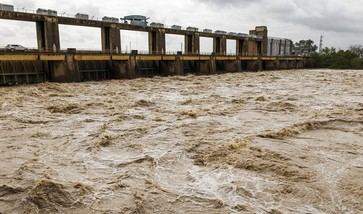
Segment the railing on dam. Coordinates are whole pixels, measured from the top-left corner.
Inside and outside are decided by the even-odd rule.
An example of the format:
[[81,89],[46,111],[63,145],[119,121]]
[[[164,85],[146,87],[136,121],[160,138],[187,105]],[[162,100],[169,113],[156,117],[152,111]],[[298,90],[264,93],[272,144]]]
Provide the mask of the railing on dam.
[[179,59],[183,61],[192,60],[209,60],[213,59],[218,60],[266,60],[303,60],[303,57],[293,56],[266,56],[256,55],[242,54],[238,55],[234,54],[227,54],[223,55],[203,53],[198,54],[192,53],[170,52],[165,52],[161,53],[157,52],[149,53],[151,52],[135,52],[109,53],[102,51],[83,51],[71,52],[67,51],[47,52],[32,51],[20,52],[16,52],[0,51],[0,61],[64,61],[67,56],[71,56],[77,61],[116,61],[129,60],[129,56],[135,56],[136,59],[142,61],[152,61],[175,60]]

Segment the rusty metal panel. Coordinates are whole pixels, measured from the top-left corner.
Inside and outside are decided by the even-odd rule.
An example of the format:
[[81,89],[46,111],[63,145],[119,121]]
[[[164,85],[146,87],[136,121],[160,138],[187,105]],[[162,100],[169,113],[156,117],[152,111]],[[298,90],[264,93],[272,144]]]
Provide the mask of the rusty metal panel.
[[186,61],[193,60],[200,60],[199,56],[182,56],[182,60]]
[[42,61],[64,61],[65,59],[65,55],[47,55],[41,54],[43,55],[40,55],[39,59]]
[[142,61],[160,61],[162,60],[162,56],[161,55],[159,56],[137,56],[136,59]]
[[111,55],[83,55],[77,54],[79,55],[75,55],[74,58],[77,61],[106,61],[111,60]]
[[240,60],[258,60],[258,57],[250,57],[246,56],[244,57],[240,57]]
[[112,55],[112,60],[117,61],[128,61],[129,59],[129,55]]
[[210,57],[208,56],[200,56],[199,59],[202,60],[207,61],[205,60],[210,60]]
[[237,57],[233,56],[218,56],[217,55],[216,60],[237,60]]
[[0,61],[37,61],[39,58],[40,57],[36,54],[3,54],[5,55],[0,55]]
[[263,57],[260,59],[267,61],[272,61],[277,60],[277,57]]
[[38,83],[46,81],[47,76],[46,73],[46,62],[36,61],[0,61],[0,85],[8,85],[27,84]]
[[164,56],[163,55],[162,60],[167,61],[171,61],[176,60],[176,56]]

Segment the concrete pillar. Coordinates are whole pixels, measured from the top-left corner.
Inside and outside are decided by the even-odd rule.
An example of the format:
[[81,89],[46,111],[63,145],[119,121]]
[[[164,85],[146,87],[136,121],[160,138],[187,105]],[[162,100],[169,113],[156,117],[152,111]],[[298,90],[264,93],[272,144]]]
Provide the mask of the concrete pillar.
[[283,55],[284,49],[284,45],[282,40],[280,40],[279,43],[279,51],[278,55]]
[[237,56],[243,56],[247,55],[248,51],[248,40],[246,39],[238,39],[240,40],[236,40],[236,52]]
[[137,69],[137,56],[138,52],[136,51],[132,51],[132,52],[129,58],[128,63],[128,78],[130,78],[131,79],[136,77]]
[[266,56],[268,53],[268,30],[266,26],[257,26],[255,29],[256,35],[263,38],[262,39],[261,46],[258,48],[260,48],[258,52],[259,52],[264,56]]
[[210,61],[210,73],[212,74],[216,74],[217,72],[216,58],[215,53],[212,53]]
[[165,54],[166,50],[166,38],[165,29],[159,29],[157,30],[149,31],[148,35],[149,43],[149,53],[154,54]]
[[218,36],[213,38],[213,52],[217,55],[226,55],[227,41],[227,40],[225,36]]
[[195,32],[191,34],[185,34],[185,54],[199,54],[200,52],[200,37],[199,33]]
[[256,56],[258,55],[257,46],[257,42],[255,38],[249,38],[247,42],[248,43],[247,48],[248,52],[247,50],[247,55],[250,56]]
[[284,56],[286,56],[287,49],[286,45],[287,47],[287,40],[285,39],[283,43],[284,49]]
[[121,35],[120,30],[116,25],[112,25],[109,27],[102,27],[101,29],[102,49],[103,52],[112,53],[121,53]]
[[65,60],[66,61],[53,61],[49,62],[50,81],[53,82],[77,82],[81,81],[81,76],[79,71],[78,64],[74,59],[74,55],[72,54],[67,54]]
[[250,56],[254,56],[267,55],[268,42],[267,33],[267,28],[265,27],[256,27],[256,29],[254,30],[250,30],[249,34],[252,36],[257,36],[262,37],[262,41],[259,37],[258,39],[256,38],[250,37],[252,38],[248,38],[248,55]]
[[59,51],[60,49],[59,28],[58,23],[58,19],[55,17],[45,17],[43,21],[38,21],[36,22],[36,26],[37,38],[38,48],[40,51],[55,52]]

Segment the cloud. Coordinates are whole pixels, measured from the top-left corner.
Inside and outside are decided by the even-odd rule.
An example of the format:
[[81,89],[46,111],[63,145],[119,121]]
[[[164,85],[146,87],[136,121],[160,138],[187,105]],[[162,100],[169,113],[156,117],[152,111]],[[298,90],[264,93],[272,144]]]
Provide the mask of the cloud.
[[244,6],[252,4],[258,4],[264,0],[253,0],[255,1],[247,0],[199,0],[199,2],[205,3],[210,5],[227,6]]
[[[361,11],[363,11],[363,4],[357,0],[303,0],[253,0],[172,0],[160,0],[156,1],[148,0],[129,1],[123,0],[110,0],[106,1],[102,0],[79,0],[75,1],[71,0],[45,0],[41,1],[31,0],[2,0],[3,3],[8,3],[16,5],[16,7],[34,9],[39,7],[56,9],[60,13],[65,12],[73,16],[76,12],[87,13],[92,17],[93,16],[101,18],[105,15],[110,16],[121,17],[131,14],[139,14],[150,16],[152,21],[162,22],[168,25],[176,24],[184,26],[195,26],[201,28],[221,29],[227,31],[244,32],[244,33],[258,25],[267,25],[269,28],[270,35],[283,37],[297,40],[311,38],[318,42],[320,34],[324,34],[326,39],[325,44],[328,46],[336,46],[339,48],[349,47],[350,44],[363,43],[363,39],[361,35],[363,32]],[[3,29],[8,29],[8,33],[0,33],[0,41],[11,43],[14,38],[13,35],[19,28],[1,21],[0,26]],[[78,35],[71,39],[74,41],[85,42],[84,40],[87,36]],[[86,42],[86,44],[92,44],[92,42]],[[69,35],[75,35],[70,32]]]

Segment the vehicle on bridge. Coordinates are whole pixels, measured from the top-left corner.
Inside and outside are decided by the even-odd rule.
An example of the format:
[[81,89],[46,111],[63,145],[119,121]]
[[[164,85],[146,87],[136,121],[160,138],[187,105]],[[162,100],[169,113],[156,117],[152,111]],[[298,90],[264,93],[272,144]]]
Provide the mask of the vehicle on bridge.
[[8,44],[5,48],[6,51],[26,51],[29,49],[25,47],[20,45],[14,44]]
[[126,16],[123,18],[120,19],[124,22],[122,23],[128,24],[142,26],[146,26],[148,25],[148,21],[146,21],[150,18],[145,16],[139,15],[128,15],[130,16]]
[[49,16],[57,16],[57,11],[53,10],[47,9],[38,8],[36,12],[37,14]]
[[13,12],[14,10],[14,6],[13,5],[5,4],[0,4],[0,10],[3,11],[9,11]]

